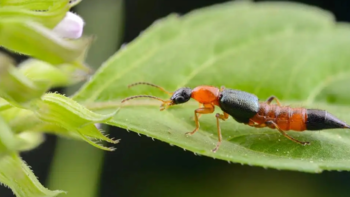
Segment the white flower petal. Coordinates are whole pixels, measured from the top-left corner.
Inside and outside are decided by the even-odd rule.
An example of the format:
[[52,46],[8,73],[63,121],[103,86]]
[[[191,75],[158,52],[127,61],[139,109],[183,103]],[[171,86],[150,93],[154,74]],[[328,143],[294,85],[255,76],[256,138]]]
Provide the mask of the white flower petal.
[[83,19],[79,16],[71,12],[67,12],[65,18],[52,30],[64,38],[69,38],[76,39],[81,37],[83,32],[84,23]]

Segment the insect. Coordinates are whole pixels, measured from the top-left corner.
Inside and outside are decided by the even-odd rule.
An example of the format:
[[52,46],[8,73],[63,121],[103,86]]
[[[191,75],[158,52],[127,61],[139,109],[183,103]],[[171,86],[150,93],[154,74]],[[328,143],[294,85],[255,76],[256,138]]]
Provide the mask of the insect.
[[[192,135],[200,128],[199,119],[202,114],[209,114],[214,112],[215,106],[220,107],[223,113],[216,113],[218,140],[216,147],[211,151],[216,152],[219,148],[222,142],[222,138],[219,120],[227,120],[230,116],[238,122],[252,127],[259,128],[268,127],[272,129],[276,129],[284,136],[290,140],[299,144],[304,145],[311,144],[308,142],[303,142],[296,139],[287,134],[286,131],[293,130],[293,131],[318,130],[341,128],[350,129],[350,126],[324,110],[315,109],[295,108],[287,106],[282,106],[279,100],[274,96],[269,97],[266,101],[260,101],[256,95],[246,92],[238,90],[230,89],[223,87],[219,88],[212,86],[198,86],[193,89],[186,87],[180,88],[174,92],[170,92],[159,86],[145,82],[137,82],[128,86],[129,88],[138,85],[148,85],[157,88],[171,96],[170,100],[164,100],[157,97],[146,95],[141,95],[133,96],[123,99],[122,103],[132,99],[145,97],[149,98],[156,99],[162,102],[160,109],[161,111],[171,106],[185,103],[192,98],[201,104],[199,108],[194,110],[195,127],[192,132],[187,132],[186,135]],[[273,100],[277,104],[272,104]]]

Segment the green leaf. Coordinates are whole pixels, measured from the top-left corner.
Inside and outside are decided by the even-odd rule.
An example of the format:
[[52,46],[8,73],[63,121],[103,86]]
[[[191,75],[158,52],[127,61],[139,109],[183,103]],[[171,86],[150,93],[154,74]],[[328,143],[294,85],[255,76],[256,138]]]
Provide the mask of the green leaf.
[[0,0],[0,6],[7,7],[11,6],[16,7],[25,8],[33,10],[47,10],[55,3],[62,2],[66,2],[66,0]]
[[17,7],[24,7],[28,9],[45,10],[57,0],[34,0],[36,1],[30,0],[0,0],[0,7],[6,7],[10,6]]
[[26,106],[31,101],[35,99],[39,99],[41,95],[48,90],[50,84],[46,82],[42,81],[34,81],[30,80],[24,75],[18,71],[18,69],[14,67],[10,59],[6,56],[0,53],[0,96],[7,100],[9,102],[20,107],[21,105]]
[[68,131],[72,131],[78,134],[82,139],[86,141],[92,145],[101,149],[110,151],[115,149],[111,148],[105,147],[96,143],[93,139],[102,140],[115,144],[118,143],[118,140],[113,140],[103,135],[94,124],[97,123],[104,123],[111,119],[116,112],[112,112],[108,114],[98,114],[91,111],[69,98],[59,94],[51,93],[43,95],[41,100],[36,103],[36,107],[35,112],[38,117],[43,121],[62,127]]
[[72,0],[69,2],[71,7],[73,7],[79,4],[82,0]]
[[46,123],[39,119],[33,111],[26,109],[10,106],[5,110],[1,112],[0,113],[0,114],[8,124],[11,128],[12,131],[16,133],[20,133],[24,131],[37,131],[41,132],[45,130],[39,130],[37,129],[43,127]]
[[71,63],[79,67],[85,68],[81,64],[87,50],[93,38],[84,38],[72,41],[64,39],[60,37],[49,29],[38,23],[31,21],[24,21],[20,19],[8,19],[6,20],[0,20],[0,45],[14,51],[22,53],[50,63],[54,65],[59,64]]
[[[20,9],[18,6],[14,7],[1,7],[1,1],[0,4],[0,21],[8,19],[20,19],[23,21],[29,21],[29,20],[37,22],[49,28],[52,28],[56,26],[65,16],[67,11],[69,11],[70,6],[69,5],[69,0],[64,0],[54,3],[50,3],[45,6],[45,8],[41,6],[35,8],[39,8],[39,10],[47,10],[45,11],[39,11],[24,9]],[[27,4],[22,4],[23,7]],[[8,27],[6,28],[10,28],[12,27]]]
[[19,156],[19,155],[15,153],[10,153],[12,154],[7,154],[0,157],[0,182],[10,187],[16,196],[17,197],[53,197],[58,195],[64,193],[63,191],[51,191],[42,186],[33,173],[25,163]]
[[32,10],[42,10],[40,11],[46,10],[47,12],[47,10],[51,11],[53,9],[58,5],[62,4],[66,4],[69,3],[69,7],[73,7],[81,2],[81,0],[35,0],[0,0],[0,7],[7,7],[24,8]]
[[22,145],[23,141],[14,134],[8,126],[1,116],[0,117],[0,124],[1,128],[0,137],[0,158],[5,153],[12,151],[18,150],[21,145]]
[[20,72],[30,79],[34,80],[38,80],[45,81],[49,83],[51,88],[56,87],[68,86],[82,81],[87,78],[89,73],[83,71],[83,70],[79,69],[75,66],[69,64],[65,64],[57,66],[54,66],[42,61],[34,59],[30,59],[23,62],[18,66]]
[[[285,105],[316,107],[327,110],[350,124],[350,107],[328,103],[323,100],[317,100],[331,82],[350,76],[350,54],[350,29],[348,24],[336,24],[332,15],[325,11],[310,6],[288,3],[252,3],[247,1],[236,3],[231,2],[194,11],[182,17],[172,15],[157,22],[144,32],[139,37],[108,60],[95,75],[73,98],[98,113],[108,113],[120,106],[120,100],[131,95],[148,94],[167,99],[168,96],[156,88],[143,86],[128,89],[126,85],[139,81],[146,81],[157,84],[170,91],[186,86],[193,88],[199,85],[227,86],[226,88],[239,89],[256,94],[262,101],[275,94]],[[311,146],[302,146],[283,137],[278,131],[270,129],[256,129],[236,122],[231,118],[221,123],[223,142],[217,153],[211,152],[217,141],[215,114],[221,110],[217,107],[215,113],[209,115],[203,115],[200,119],[201,126],[199,131],[189,138],[184,133],[192,131],[195,127],[193,116],[198,104],[192,101],[188,103],[160,112],[158,107],[161,103],[155,100],[132,100],[118,112],[108,124],[128,129],[160,140],[200,154],[232,162],[273,168],[313,172],[319,172],[323,170],[350,170],[350,130],[329,130],[318,132],[289,132],[290,135],[300,140],[312,142]],[[350,90],[340,94],[350,95]],[[350,104],[350,99],[345,104]]]
[[[94,134],[101,135],[100,132],[95,132],[99,130],[89,127],[86,129],[78,128],[74,130],[68,130],[66,129],[56,122],[46,122],[42,120],[38,117],[34,111],[26,109],[14,107],[4,100],[0,99],[0,114],[11,129],[15,133],[21,138],[26,141],[33,142],[29,144],[21,142],[24,147],[30,147],[35,148],[34,144],[39,145],[42,140],[42,133],[52,133],[64,137],[73,138],[79,140],[84,140],[81,135],[83,134],[88,136],[90,132],[94,133],[90,137],[96,138],[100,138],[93,135]],[[20,150],[29,150],[29,148],[20,148]]]
[[[18,134],[14,132],[10,124],[8,124],[9,118],[3,116],[3,113],[0,113],[0,126],[1,130],[0,135],[0,158],[1,158],[3,154],[10,152],[17,151],[27,151],[32,149],[36,147],[43,142],[43,134],[41,133],[34,133],[24,132],[27,130],[22,130],[22,133]],[[26,121],[23,121],[21,126],[26,125]]]
[[0,126],[1,130],[0,135],[0,159],[5,154],[15,151],[27,151],[32,149],[36,147],[43,142],[43,135],[40,133],[35,133],[23,132],[19,134],[14,133],[6,122],[5,117],[4,119],[0,113]]
[[1,98],[0,99],[0,111],[1,111],[11,108],[11,104],[5,100]]
[[45,138],[43,133],[38,133],[30,131],[25,131],[18,134],[17,133],[17,137],[21,139],[23,143],[18,147],[18,151],[29,151],[33,149],[38,147],[40,144],[44,142]]

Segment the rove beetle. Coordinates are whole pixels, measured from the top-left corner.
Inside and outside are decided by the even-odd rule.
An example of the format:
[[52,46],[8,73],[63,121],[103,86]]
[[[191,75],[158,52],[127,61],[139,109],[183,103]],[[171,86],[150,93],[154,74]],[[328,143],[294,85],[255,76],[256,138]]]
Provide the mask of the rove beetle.
[[[299,144],[304,145],[311,144],[308,142],[303,142],[293,138],[285,132],[289,130],[297,131],[312,130],[319,130],[340,128],[350,129],[350,126],[324,110],[315,109],[295,108],[287,106],[282,106],[280,102],[276,97],[272,96],[265,101],[260,101],[256,95],[244,91],[229,89],[222,86],[220,89],[216,87],[203,85],[193,89],[186,87],[180,88],[172,93],[159,86],[145,82],[139,82],[129,85],[128,87],[139,85],[149,85],[157,88],[171,96],[170,100],[164,100],[157,97],[146,95],[139,95],[126,98],[121,101],[122,103],[132,99],[144,97],[156,99],[162,102],[160,109],[161,111],[173,105],[185,103],[192,98],[199,102],[200,107],[194,111],[196,128],[191,132],[187,132],[186,135],[193,135],[199,128],[199,117],[203,114],[213,113],[216,106],[220,107],[224,114],[217,113],[215,116],[217,121],[218,142],[216,146],[212,151],[216,152],[221,144],[222,138],[219,119],[226,120],[231,116],[238,122],[257,128],[268,127],[272,129],[276,129],[285,137]],[[270,104],[274,99],[277,104]]]

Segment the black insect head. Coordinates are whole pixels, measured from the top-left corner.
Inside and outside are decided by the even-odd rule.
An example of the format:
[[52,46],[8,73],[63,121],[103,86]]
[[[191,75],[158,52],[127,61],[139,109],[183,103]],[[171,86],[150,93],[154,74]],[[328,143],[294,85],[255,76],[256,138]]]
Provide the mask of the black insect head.
[[172,96],[171,99],[173,102],[173,104],[179,104],[187,102],[191,97],[192,89],[188,88],[179,88],[181,89],[176,90]]

